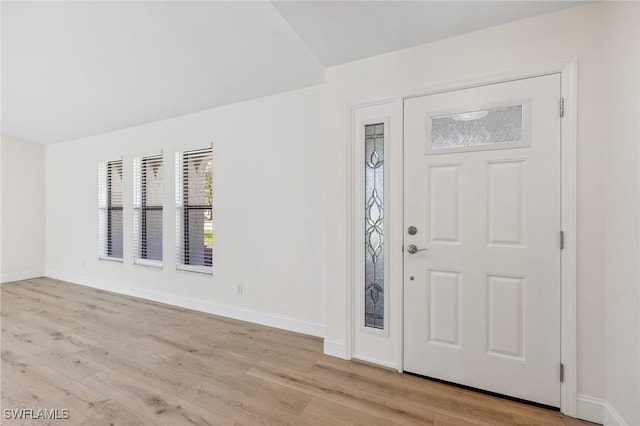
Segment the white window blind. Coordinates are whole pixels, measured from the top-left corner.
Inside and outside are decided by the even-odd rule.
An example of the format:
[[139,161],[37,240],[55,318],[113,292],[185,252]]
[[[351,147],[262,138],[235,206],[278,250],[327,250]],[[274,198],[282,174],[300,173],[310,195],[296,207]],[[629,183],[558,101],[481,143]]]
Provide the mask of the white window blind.
[[133,202],[134,212],[134,263],[154,266],[162,266],[163,252],[162,248],[163,240],[162,236],[163,232],[163,160],[162,155],[139,158],[134,158],[134,198]]
[[118,260],[122,261],[123,253],[123,172],[122,159],[117,161],[103,162],[99,164],[99,257],[103,259]]
[[213,264],[212,248],[213,244],[212,211],[212,148],[176,153],[176,226],[177,236],[176,259],[178,268],[193,271],[211,273]]

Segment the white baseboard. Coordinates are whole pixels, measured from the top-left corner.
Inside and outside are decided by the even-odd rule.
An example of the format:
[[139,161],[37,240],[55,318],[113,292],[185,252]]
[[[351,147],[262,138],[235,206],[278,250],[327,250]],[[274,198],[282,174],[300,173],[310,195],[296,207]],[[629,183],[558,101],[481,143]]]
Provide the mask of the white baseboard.
[[342,341],[326,338],[325,337],[324,344],[324,354],[332,356],[343,359],[355,359],[369,363],[378,365],[396,370],[398,370],[398,366],[387,362],[362,356],[355,355],[351,356],[351,355],[347,353],[345,343]]
[[577,418],[608,426],[627,426],[627,424],[617,411],[605,400],[584,395],[578,395],[577,408]]
[[40,277],[44,276],[44,270],[34,270],[30,271],[14,273],[2,274],[0,277],[0,283],[6,283],[23,280],[31,279]]
[[308,321],[286,316],[252,310],[244,308],[191,299],[171,294],[133,287],[88,277],[84,277],[57,271],[47,270],[45,276],[72,283],[158,302],[221,316],[300,333],[324,338],[325,332],[325,325],[318,322]]
[[617,410],[606,401],[604,401],[603,412],[603,419],[602,424],[606,426],[627,426],[627,424],[620,414],[617,411]]
[[605,403],[605,401],[599,398],[596,398],[585,395],[577,395],[577,404],[576,417],[583,420],[587,420],[595,423],[602,424],[603,422],[603,414]]
[[326,338],[324,340],[324,354],[332,356],[343,359],[348,359],[346,355],[345,346],[344,342],[332,339]]
[[378,365],[384,367],[395,370],[398,370],[399,367],[393,363],[372,358],[364,356],[362,356],[354,354],[352,359],[355,359],[366,362],[370,364]]

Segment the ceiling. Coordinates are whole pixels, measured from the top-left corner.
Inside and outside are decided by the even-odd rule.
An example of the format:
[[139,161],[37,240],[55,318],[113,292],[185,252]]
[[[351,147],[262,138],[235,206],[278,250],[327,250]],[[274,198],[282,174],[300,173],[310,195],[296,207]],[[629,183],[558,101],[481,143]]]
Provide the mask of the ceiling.
[[539,1],[274,1],[274,5],[282,15],[326,67],[344,63],[450,37],[580,4],[575,1]]
[[325,67],[396,50],[579,4],[575,2],[533,1],[497,2],[383,2],[354,1],[286,2],[22,2],[2,2],[2,30],[2,132],[40,143],[53,143],[106,132],[195,112],[223,105],[323,83]]
[[270,3],[220,2],[30,2],[8,3],[2,2],[2,132],[41,143],[51,143],[109,131],[203,110],[221,105],[318,84],[324,80],[324,67]]

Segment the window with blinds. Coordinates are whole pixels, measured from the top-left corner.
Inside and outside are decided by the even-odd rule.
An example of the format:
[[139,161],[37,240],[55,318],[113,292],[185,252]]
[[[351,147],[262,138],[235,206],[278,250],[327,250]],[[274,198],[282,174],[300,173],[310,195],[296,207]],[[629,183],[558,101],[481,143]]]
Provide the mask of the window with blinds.
[[133,202],[134,212],[134,263],[152,266],[161,266],[163,258],[163,168],[163,160],[162,155],[139,158],[134,158],[133,166],[134,170],[134,198]]
[[211,273],[213,264],[212,248],[213,244],[212,211],[212,148],[176,153],[176,215],[177,245],[176,249],[177,267],[181,269],[199,272]]
[[123,256],[123,168],[122,159],[117,161],[103,162],[99,164],[99,257],[103,259],[122,261]]

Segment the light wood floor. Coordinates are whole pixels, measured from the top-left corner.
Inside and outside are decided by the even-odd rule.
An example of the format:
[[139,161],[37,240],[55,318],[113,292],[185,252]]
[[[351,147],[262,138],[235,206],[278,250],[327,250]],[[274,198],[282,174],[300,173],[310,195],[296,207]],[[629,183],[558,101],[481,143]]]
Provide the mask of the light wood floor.
[[[229,425],[233,424],[356,425],[430,424],[441,425],[560,425],[587,424],[554,412],[496,398],[355,362],[344,361],[323,355],[321,339],[223,318],[44,278],[1,285],[2,408],[69,409],[70,420],[51,421],[55,425]],[[24,422],[2,420],[3,424],[30,424]],[[30,423],[41,425],[50,423],[40,420]]]

